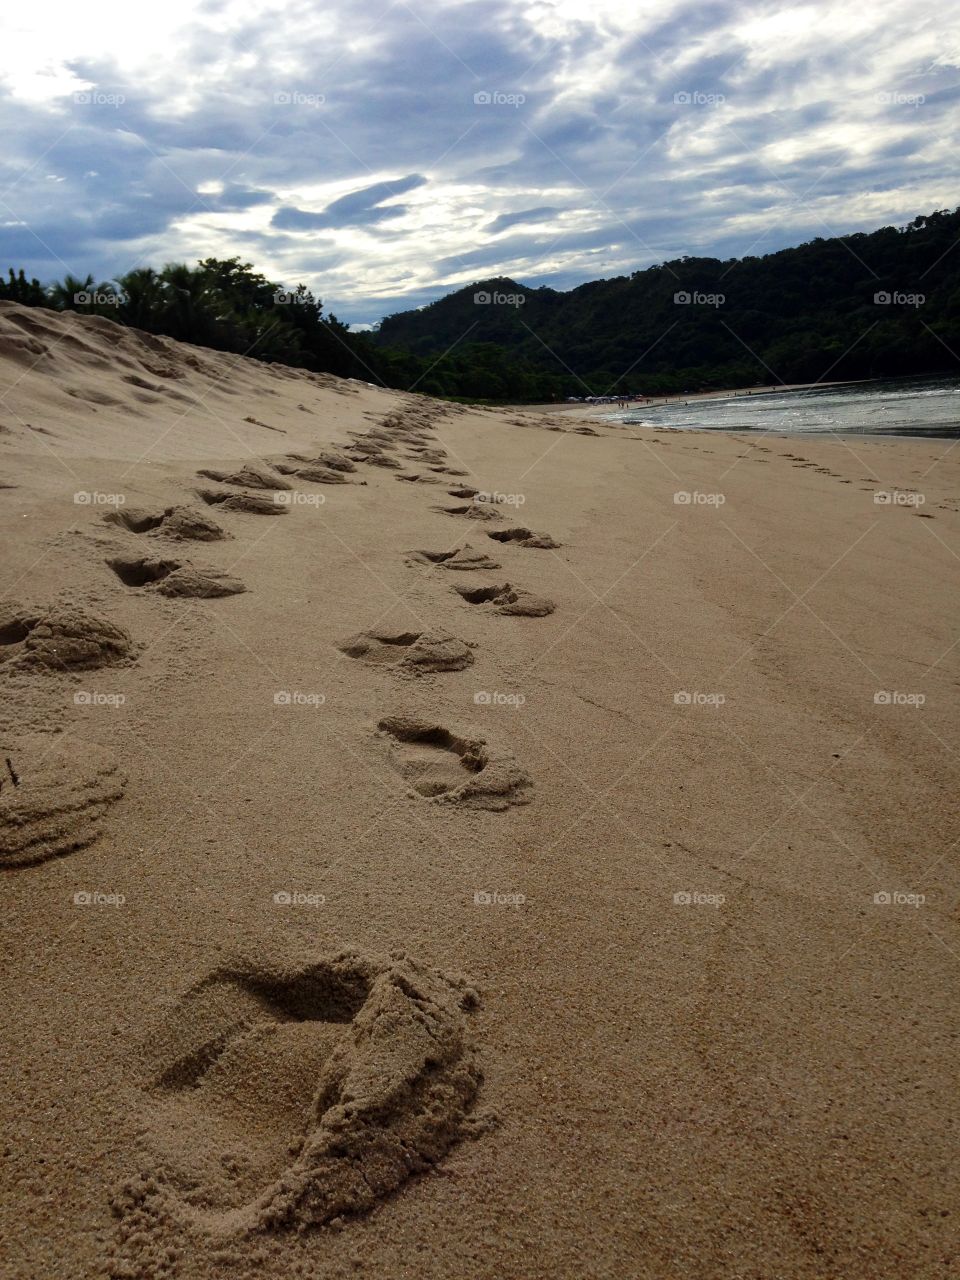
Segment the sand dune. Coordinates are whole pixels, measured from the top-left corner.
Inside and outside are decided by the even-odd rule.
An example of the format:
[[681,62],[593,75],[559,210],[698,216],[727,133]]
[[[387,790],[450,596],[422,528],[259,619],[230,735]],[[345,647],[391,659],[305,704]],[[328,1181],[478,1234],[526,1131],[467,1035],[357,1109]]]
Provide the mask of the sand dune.
[[631,429],[533,411],[498,414],[190,347],[93,319],[0,303],[0,870],[6,878],[5,1192],[0,1213],[5,1277],[455,1277],[930,1278],[956,1274],[956,969],[960,952],[956,818],[960,452],[930,441],[798,441]]

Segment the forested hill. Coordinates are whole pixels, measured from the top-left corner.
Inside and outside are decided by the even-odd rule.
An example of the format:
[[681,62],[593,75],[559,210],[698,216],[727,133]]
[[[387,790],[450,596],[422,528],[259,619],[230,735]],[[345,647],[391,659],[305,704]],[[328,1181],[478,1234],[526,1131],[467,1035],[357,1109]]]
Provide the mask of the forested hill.
[[613,279],[590,282],[568,292],[529,288],[507,277],[479,281],[422,309],[387,316],[375,337],[379,345],[421,357],[437,356],[455,344],[454,357],[463,362],[472,350],[476,362],[509,378],[515,365],[549,378],[553,395],[684,389],[710,386],[884,376],[960,369],[960,211],[919,216],[906,226],[811,242],[768,255],[726,260],[686,257]]

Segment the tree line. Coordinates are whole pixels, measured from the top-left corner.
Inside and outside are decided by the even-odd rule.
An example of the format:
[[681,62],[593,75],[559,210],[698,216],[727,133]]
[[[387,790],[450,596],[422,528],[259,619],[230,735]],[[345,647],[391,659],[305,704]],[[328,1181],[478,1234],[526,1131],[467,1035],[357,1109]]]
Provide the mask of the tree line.
[[425,307],[388,316],[372,334],[350,332],[302,283],[291,291],[235,257],[139,268],[108,282],[70,276],[47,286],[11,268],[0,284],[0,300],[104,316],[139,329],[215,349],[455,399],[488,402],[544,402],[573,396],[659,394],[775,383],[881,377],[960,370],[960,225],[959,209],[919,216],[905,226],[808,243],[763,256],[728,259],[684,257],[617,278],[590,282],[567,292],[528,288],[506,277],[478,281]]

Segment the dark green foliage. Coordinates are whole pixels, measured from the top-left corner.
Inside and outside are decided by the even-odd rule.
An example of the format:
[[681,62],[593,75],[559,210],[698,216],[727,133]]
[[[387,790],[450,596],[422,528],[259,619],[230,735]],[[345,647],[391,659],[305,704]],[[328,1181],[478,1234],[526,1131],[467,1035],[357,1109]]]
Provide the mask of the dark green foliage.
[[387,363],[364,335],[353,334],[333,316],[322,316],[322,304],[302,285],[290,292],[253,270],[251,263],[209,258],[192,267],[182,263],[169,263],[161,271],[141,267],[113,281],[96,283],[91,275],[82,280],[70,275],[45,289],[10,270],[9,283],[0,282],[0,299],[106,317],[126,325],[198,345],[319,371],[383,382],[376,367]]
[[0,299],[12,301],[30,306],[39,306],[49,305],[47,294],[43,287],[38,280],[34,279],[28,281],[22,268],[17,274],[10,267],[7,282],[0,277]]
[[[479,282],[417,310],[388,316],[375,334],[351,333],[302,285],[287,291],[235,258],[135,270],[113,282],[68,277],[46,288],[11,269],[7,282],[0,278],[0,299],[101,315],[146,331],[225,351],[459,400],[493,402],[545,402],[570,396],[681,393],[704,389],[957,371],[960,358],[960,230],[960,209],[916,218],[905,227],[812,242],[767,256],[726,260],[687,257],[617,278],[587,283],[564,294],[548,288],[528,289],[506,277]],[[724,295],[723,305],[675,303],[676,293]],[[879,293],[924,296],[923,304],[874,302]],[[475,302],[477,294],[498,295],[500,300]],[[504,295],[523,295],[523,304],[511,305]]]
[[[960,247],[960,209],[917,218],[905,227],[812,242],[763,257],[726,260],[687,257],[615,279],[591,282],[564,293],[545,288],[531,290],[506,277],[477,282],[424,308],[386,317],[377,333],[377,342],[430,360],[465,336],[469,346],[460,346],[430,374],[458,394],[472,394],[472,375],[496,365],[485,398],[519,400],[638,392],[656,394],[729,386],[848,379],[958,370],[960,363]],[[674,303],[676,293],[724,295],[723,305]],[[522,306],[474,302],[477,293],[525,296]],[[873,302],[877,293],[924,295],[923,304]],[[471,391],[461,376],[456,389],[448,384],[459,357],[467,360]],[[490,356],[490,343],[500,346],[499,359]]]

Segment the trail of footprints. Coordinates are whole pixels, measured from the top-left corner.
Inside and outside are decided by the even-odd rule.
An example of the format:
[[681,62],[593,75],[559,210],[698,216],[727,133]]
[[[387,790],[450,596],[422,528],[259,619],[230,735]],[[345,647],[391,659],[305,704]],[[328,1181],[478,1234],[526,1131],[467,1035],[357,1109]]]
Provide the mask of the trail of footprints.
[[[451,466],[429,427],[438,415],[454,409],[414,404],[352,434],[346,446],[324,448],[314,456],[294,453],[229,469],[202,468],[198,476],[211,483],[194,491],[208,508],[243,514],[280,516],[289,513],[290,478],[318,484],[366,484],[359,474],[361,466],[397,469],[397,478],[413,483],[443,483],[441,476],[460,477],[465,473]],[[38,755],[37,742],[8,742],[9,759],[20,761],[0,783],[0,817],[5,835],[0,844],[0,866],[55,855],[88,845],[98,835],[100,818],[124,790],[119,766],[110,771],[110,786],[100,786],[105,768],[91,749],[88,774],[30,764]],[[155,508],[119,508],[101,517],[130,542],[104,561],[122,587],[172,598],[210,599],[240,594],[246,589],[240,579],[164,549],[133,551],[132,542],[215,543],[232,537],[207,511],[187,504]],[[67,673],[135,662],[139,647],[125,630],[95,613],[72,604],[53,604],[39,609],[7,608],[0,614],[0,673]],[[474,662],[473,647],[440,629],[398,633],[376,629],[346,638],[339,646],[346,656],[411,676],[464,670]],[[466,605],[507,616],[542,617],[554,611],[553,602],[509,581],[467,586],[456,581],[451,588]],[[467,542],[450,549],[409,551],[406,563],[461,574],[499,570],[501,560]],[[479,523],[503,524],[503,514],[467,483],[453,485],[447,493],[460,504],[436,508],[451,516]],[[430,799],[473,804],[484,789],[462,779],[463,759],[454,752],[455,767],[439,769],[450,785],[411,788]],[[558,545],[550,536],[518,525],[483,531],[500,548],[551,549]],[[389,757],[401,776],[410,779],[411,741],[381,723],[379,731],[389,745]],[[419,739],[415,751],[450,755],[445,727],[433,724]],[[473,771],[494,777],[506,757],[485,746]],[[490,793],[515,798],[494,808],[521,801],[522,786]],[[408,473],[395,455],[400,449],[419,469]]]
[[[345,952],[291,961],[278,941],[277,953],[219,959],[176,1000],[153,1013],[143,1046],[142,1149],[137,1169],[116,1192],[112,1205],[117,1225],[108,1265],[111,1275],[168,1275],[171,1243],[185,1238],[228,1247],[239,1238],[339,1223],[374,1206],[481,1126],[474,1113],[482,1080],[471,1022],[478,995],[463,981],[398,952],[383,957]],[[435,508],[472,530],[479,544],[407,551],[406,564],[446,582],[465,608],[518,617],[545,617],[555,605],[509,581],[484,579],[504,567],[501,557],[557,547],[550,535],[506,522],[448,463],[428,426],[443,409],[413,403],[338,447],[312,455],[292,454],[230,470],[203,469],[197,495],[203,505],[119,510],[104,517],[125,543],[106,562],[124,589],[200,598],[242,593],[240,580],[192,562],[179,553],[183,544],[212,544],[231,537],[209,513],[286,516],[291,482],[365,485],[362,468],[380,468],[409,484],[446,485],[451,504]],[[125,779],[115,756],[96,746],[37,734],[0,747],[0,867],[23,868],[81,849],[98,838],[106,812],[122,797]],[[375,738],[414,798],[427,804],[501,813],[528,800],[533,781],[510,754],[473,732],[451,730],[426,714],[381,716]],[[136,662],[139,647],[126,631],[98,614],[69,604],[0,610],[0,672],[14,676],[79,672]],[[470,668],[475,647],[440,629],[397,631],[372,627],[339,642],[343,656],[412,680]]]
[[[526,802],[531,781],[507,751],[490,746],[484,738],[460,735],[431,720],[412,716],[382,719],[377,726],[391,764],[417,796],[438,803],[498,810]],[[463,478],[467,473],[448,464],[447,455],[429,429],[432,419],[428,411],[418,406],[389,415],[364,432],[354,432],[343,453],[351,463],[396,471],[395,479],[410,484],[443,484],[443,477]],[[373,629],[346,638],[337,646],[348,657],[408,676],[463,670],[475,661],[471,646],[442,630],[404,631]],[[554,603],[507,582],[475,587],[451,586],[464,602],[504,615],[539,617],[553,612]],[[460,573],[500,569],[500,561],[467,543],[450,549],[410,551],[406,563]],[[440,505],[432,508],[452,517],[499,525],[504,518],[494,504],[484,503],[478,489],[465,483],[448,488],[448,497],[460,500],[456,505]],[[558,545],[549,535],[515,527],[487,532],[494,541],[530,549],[552,549]]]
[[[112,1202],[118,1226],[110,1263],[120,1275],[162,1272],[171,1239],[184,1234],[224,1240],[251,1233],[321,1224],[366,1209],[436,1161],[478,1123],[470,1118],[482,1079],[468,1019],[478,997],[464,982],[398,953],[386,958],[343,953],[303,963],[242,956],[212,969],[165,1012],[147,1036],[142,1162]],[[106,812],[122,797],[126,780],[116,756],[97,745],[38,734],[0,745],[0,868],[26,867],[84,848],[98,838]],[[360,467],[385,468],[407,483],[443,484],[466,474],[451,466],[428,427],[438,414],[457,410],[414,403],[339,447],[251,463],[232,470],[202,469],[196,495],[205,508],[227,513],[278,516],[289,514],[290,477],[307,483],[364,485]],[[475,733],[456,733],[425,716],[381,717],[375,733],[393,767],[419,800],[500,812],[527,801],[532,781],[511,755]],[[123,588],[174,597],[211,598],[244,592],[240,579],[189,560],[174,545],[217,543],[232,537],[203,507],[176,506],[114,510],[102,517],[124,542],[105,562]],[[89,609],[57,603],[38,609],[7,607],[0,610],[0,675],[68,674],[135,663],[140,648],[127,631]],[[441,630],[399,632],[374,628],[339,643],[344,656],[410,677],[465,670],[474,662],[473,646]],[[508,615],[545,616],[555,605],[509,583],[472,586],[452,585],[464,604]],[[410,551],[408,565],[459,574],[501,569],[500,560],[466,542],[451,549]],[[555,548],[549,535],[514,526],[487,531],[491,550]],[[464,483],[449,491],[465,504],[444,509],[451,517],[501,524],[502,516]]]

